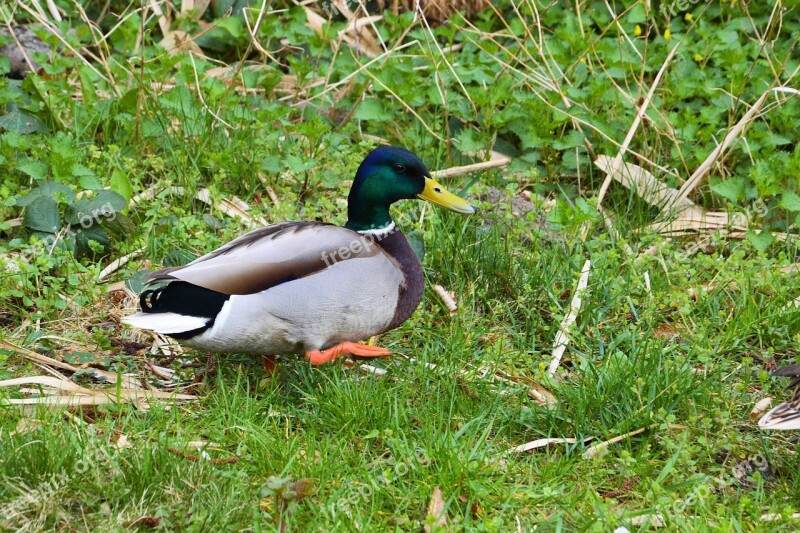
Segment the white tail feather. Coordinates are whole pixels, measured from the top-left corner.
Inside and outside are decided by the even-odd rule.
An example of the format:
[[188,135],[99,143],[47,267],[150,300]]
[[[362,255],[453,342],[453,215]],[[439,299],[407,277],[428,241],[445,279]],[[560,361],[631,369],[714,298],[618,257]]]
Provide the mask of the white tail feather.
[[136,328],[154,331],[158,333],[166,335],[190,331],[207,326],[208,319],[199,317],[191,316],[168,312],[164,313],[144,313],[141,312],[122,318],[122,322]]

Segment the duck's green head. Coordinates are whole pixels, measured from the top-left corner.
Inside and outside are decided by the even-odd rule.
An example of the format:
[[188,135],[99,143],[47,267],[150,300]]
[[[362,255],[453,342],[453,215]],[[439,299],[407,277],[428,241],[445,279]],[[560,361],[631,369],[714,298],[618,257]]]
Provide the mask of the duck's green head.
[[474,207],[461,198],[449,192],[431,177],[429,171],[419,157],[407,150],[397,147],[380,147],[369,154],[361,164],[356,174],[348,199],[348,222],[345,226],[356,231],[383,228],[391,224],[389,206],[398,200],[420,198],[460,213],[471,214],[476,211]]

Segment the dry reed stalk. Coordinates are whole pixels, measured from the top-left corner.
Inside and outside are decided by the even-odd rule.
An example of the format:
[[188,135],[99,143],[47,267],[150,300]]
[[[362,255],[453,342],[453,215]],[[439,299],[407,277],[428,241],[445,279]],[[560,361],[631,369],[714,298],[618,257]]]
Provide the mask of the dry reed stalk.
[[591,265],[591,260],[586,260],[582,269],[577,286],[570,304],[569,311],[562,321],[553,346],[553,352],[548,371],[549,376],[554,376],[569,342],[569,331],[575,322],[582,305],[583,294],[588,285],[588,281]]
[[679,191],[678,200],[684,200],[693,192],[727,148],[731,146],[745,128],[748,125],[760,116],[759,113],[767,98],[772,93],[781,93],[795,95],[800,95],[800,91],[794,88],[782,87],[775,87],[766,91],[728,133],[721,144],[713,151],[684,184]]

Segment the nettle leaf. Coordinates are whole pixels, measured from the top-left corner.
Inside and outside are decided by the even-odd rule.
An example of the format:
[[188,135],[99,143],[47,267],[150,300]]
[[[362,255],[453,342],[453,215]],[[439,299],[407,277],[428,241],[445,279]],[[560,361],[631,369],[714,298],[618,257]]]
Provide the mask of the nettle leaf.
[[34,179],[38,180],[46,177],[48,173],[49,168],[47,163],[29,158],[25,158],[15,167],[20,171]]
[[75,196],[71,189],[66,185],[60,183],[49,181],[43,181],[37,187],[28,192],[25,196],[16,199],[16,205],[22,207],[27,207],[36,199],[42,197],[49,197],[57,200],[63,196],[66,200],[70,202],[74,200]]
[[564,150],[584,146],[584,134],[577,130],[571,130],[567,135],[553,141],[553,147],[558,150]]
[[780,199],[779,206],[780,207],[789,211],[795,212],[800,211],[800,195],[790,190],[785,192],[784,192]]
[[94,248],[99,246],[103,251],[107,249],[110,243],[107,233],[97,224],[87,228],[80,227],[75,233],[76,251],[79,255],[95,255]]
[[135,293],[140,294],[145,288],[148,285],[149,281],[148,275],[150,274],[150,271],[140,271],[135,274],[126,280],[125,283],[126,287]]
[[296,174],[302,173],[314,167],[316,165],[315,161],[309,158],[303,158],[296,156],[292,154],[288,154],[285,159],[286,164],[289,170]]
[[463,128],[456,137],[459,140],[457,145],[460,151],[466,153],[481,151],[487,149],[487,140],[483,138],[474,130],[470,128]]
[[24,226],[30,229],[50,233],[54,233],[60,228],[60,215],[57,202],[54,198],[47,196],[39,196],[32,201],[26,208],[23,223]]
[[377,121],[388,120],[392,118],[392,113],[386,110],[381,100],[373,98],[367,98],[359,105],[354,115],[355,119],[366,120],[373,120]]
[[277,156],[266,156],[261,160],[260,164],[260,168],[264,171],[273,174],[278,174],[284,170],[284,165],[281,157]]
[[723,181],[719,180],[711,184],[712,191],[718,195],[735,203],[744,196],[747,186],[747,179],[742,177],[734,177]]
[[72,167],[72,174],[78,178],[78,184],[84,189],[89,190],[102,189],[102,184],[92,170],[85,166],[79,163],[75,163]]
[[758,252],[764,252],[772,244],[773,238],[771,233],[767,231],[761,231],[759,234],[752,230],[748,230],[746,234],[746,238],[753,246]]
[[13,132],[23,134],[28,134],[38,132],[47,132],[47,127],[38,117],[24,112],[17,109],[10,111],[6,114],[0,117],[0,128]]
[[66,215],[66,221],[73,226],[79,224],[84,228],[88,228],[97,223],[101,223],[105,220],[114,218],[126,208],[127,202],[124,197],[115,192],[106,190],[93,191],[92,196],[81,198],[68,207]]
[[646,22],[647,18],[647,14],[643,3],[639,3],[637,2],[628,12],[626,19],[627,22],[631,24],[640,23]]

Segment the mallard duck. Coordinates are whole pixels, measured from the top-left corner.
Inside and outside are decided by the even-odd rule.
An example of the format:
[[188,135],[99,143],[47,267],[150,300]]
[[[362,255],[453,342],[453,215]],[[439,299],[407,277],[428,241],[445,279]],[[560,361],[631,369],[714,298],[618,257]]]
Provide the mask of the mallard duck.
[[140,294],[141,311],[122,320],[131,326],[167,335],[190,347],[213,352],[238,352],[269,356],[304,353],[312,365],[325,364],[344,354],[367,357],[390,355],[387,349],[358,342],[398,327],[416,310],[423,293],[423,272],[418,257],[390,217],[389,206],[398,200],[420,198],[462,214],[473,214],[476,210],[467,201],[449,192],[433,178],[424,163],[414,153],[398,147],[381,147],[371,152],[359,166],[348,197],[348,219],[344,227],[318,222],[288,221],[256,229],[187,264],[150,273],[147,289]]
[[795,392],[789,400],[777,406],[762,416],[758,423],[759,427],[763,429],[789,430],[794,429],[800,429],[800,364],[794,364],[775,370],[772,374],[776,376],[789,376],[794,378],[787,388],[795,388]]

